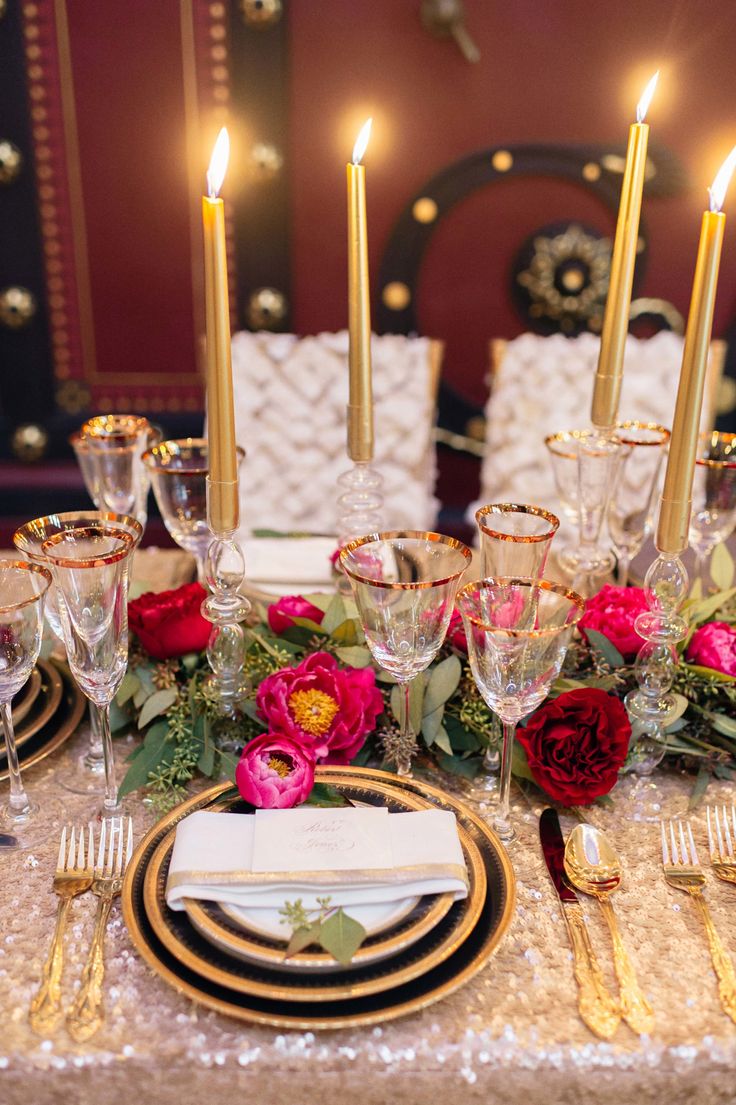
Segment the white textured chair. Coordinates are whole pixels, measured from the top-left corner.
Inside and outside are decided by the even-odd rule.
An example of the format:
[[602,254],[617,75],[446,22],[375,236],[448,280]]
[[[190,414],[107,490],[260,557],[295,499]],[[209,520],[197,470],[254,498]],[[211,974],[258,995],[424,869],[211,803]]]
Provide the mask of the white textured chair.
[[[247,530],[266,528],[282,531],[298,530],[314,533],[335,533],[339,475],[351,467],[346,452],[346,409],[348,398],[348,337],[346,332],[305,337],[239,331],[232,338],[236,438],[248,454],[241,468],[241,519]],[[438,505],[434,495],[436,464],[433,430],[443,344],[424,337],[372,336],[373,387],[375,410],[375,464],[384,478],[385,528],[433,528]]]
[[[559,335],[544,337],[527,333],[509,341],[492,340],[490,391],[486,407],[485,450],[482,465],[480,503],[507,501],[532,502],[556,509],[557,499],[551,467],[544,442],[545,435],[560,430],[580,428],[590,424],[590,407],[600,339],[588,332],[572,339]],[[654,421],[671,428],[682,357],[683,337],[663,331],[648,339],[627,338],[619,418]],[[701,424],[703,430],[713,427],[716,396],[727,348],[723,341],[712,342]],[[477,504],[472,504],[467,513],[471,521]]]

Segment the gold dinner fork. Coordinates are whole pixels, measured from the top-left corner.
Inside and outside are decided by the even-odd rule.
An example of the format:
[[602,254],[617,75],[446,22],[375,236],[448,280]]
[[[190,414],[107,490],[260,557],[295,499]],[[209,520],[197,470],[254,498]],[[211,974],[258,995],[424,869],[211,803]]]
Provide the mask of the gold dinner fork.
[[714,834],[711,818],[711,808],[707,808],[707,824],[711,865],[718,878],[732,884],[736,884],[736,858],[734,852],[734,841],[736,841],[736,807],[731,806],[731,827],[729,823],[729,817],[725,804],[722,808],[722,822],[718,806],[714,807],[715,832]]
[[713,967],[717,978],[720,1001],[724,1011],[736,1024],[736,977],[730,957],[715,928],[706,902],[701,892],[706,880],[699,862],[691,827],[687,821],[687,843],[682,821],[678,823],[679,845],[673,821],[669,823],[669,838],[663,821],[661,825],[663,866],[666,881],[672,886],[688,894],[699,909],[707,934]]
[[104,941],[108,919],[113,900],[121,891],[124,871],[132,853],[132,820],[128,817],[126,834],[123,818],[112,818],[102,822],[100,840],[91,888],[93,893],[99,898],[92,941],[87,960],[83,969],[80,988],[67,1015],[67,1028],[75,1042],[82,1042],[90,1038],[99,1028],[104,1020],[102,985],[104,977]]
[[61,1019],[61,981],[63,966],[63,940],[72,899],[90,889],[92,884],[93,846],[93,832],[90,826],[85,850],[85,830],[71,827],[67,847],[67,826],[62,831],[56,870],[53,881],[53,890],[59,899],[55,928],[47,958],[44,964],[39,988],[31,1002],[29,1020],[32,1030],[40,1035],[46,1036],[55,1031]]

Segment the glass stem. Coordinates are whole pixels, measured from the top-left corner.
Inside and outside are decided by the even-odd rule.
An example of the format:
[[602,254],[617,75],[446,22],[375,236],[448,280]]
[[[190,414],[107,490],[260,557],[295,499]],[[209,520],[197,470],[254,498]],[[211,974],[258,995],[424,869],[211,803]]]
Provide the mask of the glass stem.
[[410,717],[410,684],[407,682],[402,685],[402,693],[401,742],[401,748],[396,760],[397,775],[406,777],[411,775],[411,748],[413,744],[412,738],[413,734]]
[[503,737],[498,807],[493,823],[493,827],[502,841],[508,842],[514,838],[514,832],[509,818],[510,802],[511,768],[513,747],[516,723],[503,720]]
[[109,720],[109,706],[102,706],[92,703],[91,707],[93,712],[97,714],[97,724],[102,743],[105,773],[105,794],[103,804],[105,813],[112,813],[118,809],[117,788],[115,776],[113,748]]
[[709,557],[698,545],[695,550],[696,556],[696,578],[700,580],[703,597],[706,597],[709,593],[710,584]]
[[628,585],[630,562],[630,557],[626,554],[622,554],[618,560],[618,586],[625,587]]
[[2,703],[2,719],[9,770],[10,789],[9,806],[13,815],[20,817],[28,814],[30,807],[30,803],[22,782],[12,719],[12,710],[11,701]]
[[104,762],[104,757],[103,746],[100,728],[99,715],[98,709],[91,705],[90,714],[90,734],[88,750],[84,757],[83,763],[85,769],[99,774]]
[[196,562],[197,580],[203,588],[209,590],[206,579],[206,570],[205,572],[206,561],[205,557],[195,556]]

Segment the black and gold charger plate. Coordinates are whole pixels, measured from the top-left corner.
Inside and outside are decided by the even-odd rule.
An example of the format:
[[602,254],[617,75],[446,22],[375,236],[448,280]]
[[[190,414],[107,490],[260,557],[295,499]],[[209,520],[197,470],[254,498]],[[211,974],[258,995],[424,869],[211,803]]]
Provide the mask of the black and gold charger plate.
[[17,728],[29,712],[37,697],[42,685],[42,675],[37,665],[32,670],[31,675],[12,701],[12,717],[14,728]]
[[[56,706],[50,716],[45,706],[46,719],[42,726],[34,728],[34,732],[26,737],[18,751],[21,770],[25,770],[57,750],[78,728],[86,708],[86,699],[79,689],[65,665],[57,665],[51,661],[39,661],[40,670],[48,669],[47,685],[59,689],[54,691]],[[0,782],[8,778],[7,758],[3,747],[0,757]]]
[[[426,799],[435,807],[451,810],[479,852],[485,874],[486,889],[476,921],[464,940],[436,965],[410,979],[374,993],[312,1003],[241,991],[198,972],[172,952],[158,937],[146,911],[144,897],[147,873],[154,854],[174,825],[184,817],[198,809],[213,808],[234,794],[228,785],[213,787],[173,810],[146,835],[130,861],[123,888],[122,900],[124,916],[133,944],[152,969],[183,994],[200,1003],[241,1020],[279,1027],[309,1029],[331,1029],[383,1022],[422,1009],[455,991],[482,969],[495,952],[510,924],[515,896],[515,881],[509,859],[495,834],[471,809],[440,789],[422,782],[364,768],[325,767],[317,769],[317,781],[352,787],[359,801],[371,783],[386,786],[397,796]],[[204,955],[215,951],[200,938]],[[408,954],[420,948],[421,941],[410,950]]]
[[[487,891],[485,868],[478,847],[463,828],[458,827],[469,877],[469,891],[466,898],[452,903],[446,914],[423,935],[407,945],[399,935],[387,935],[386,941],[394,946],[392,952],[374,961],[370,961],[370,949],[364,961],[322,976],[311,970],[283,972],[284,946],[279,947],[276,960],[268,964],[247,961],[203,938],[185,912],[170,910],[165,903],[166,882],[176,829],[171,829],[159,843],[151,858],[144,879],[144,908],[155,934],[162,944],[184,964],[208,980],[214,981],[240,993],[289,1001],[321,1002],[366,996],[403,984],[435,967],[455,951],[477,923]],[[374,805],[386,805],[391,813],[431,808],[431,804],[419,795],[397,794],[394,788],[373,780],[357,782],[349,777],[340,776],[331,779],[331,785],[351,799]],[[228,802],[218,803],[217,808],[223,811],[241,805],[239,798],[234,797]],[[309,952],[303,961],[309,963]]]

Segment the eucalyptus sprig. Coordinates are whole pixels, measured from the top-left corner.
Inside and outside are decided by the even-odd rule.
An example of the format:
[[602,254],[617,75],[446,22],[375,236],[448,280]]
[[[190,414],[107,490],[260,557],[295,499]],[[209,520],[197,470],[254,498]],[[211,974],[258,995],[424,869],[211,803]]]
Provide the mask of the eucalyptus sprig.
[[305,909],[302,899],[285,903],[279,914],[292,928],[292,934],[284,956],[285,961],[311,945],[320,946],[343,966],[348,966],[367,935],[365,928],[340,907],[334,907],[330,896],[317,899],[318,908],[310,911]]

